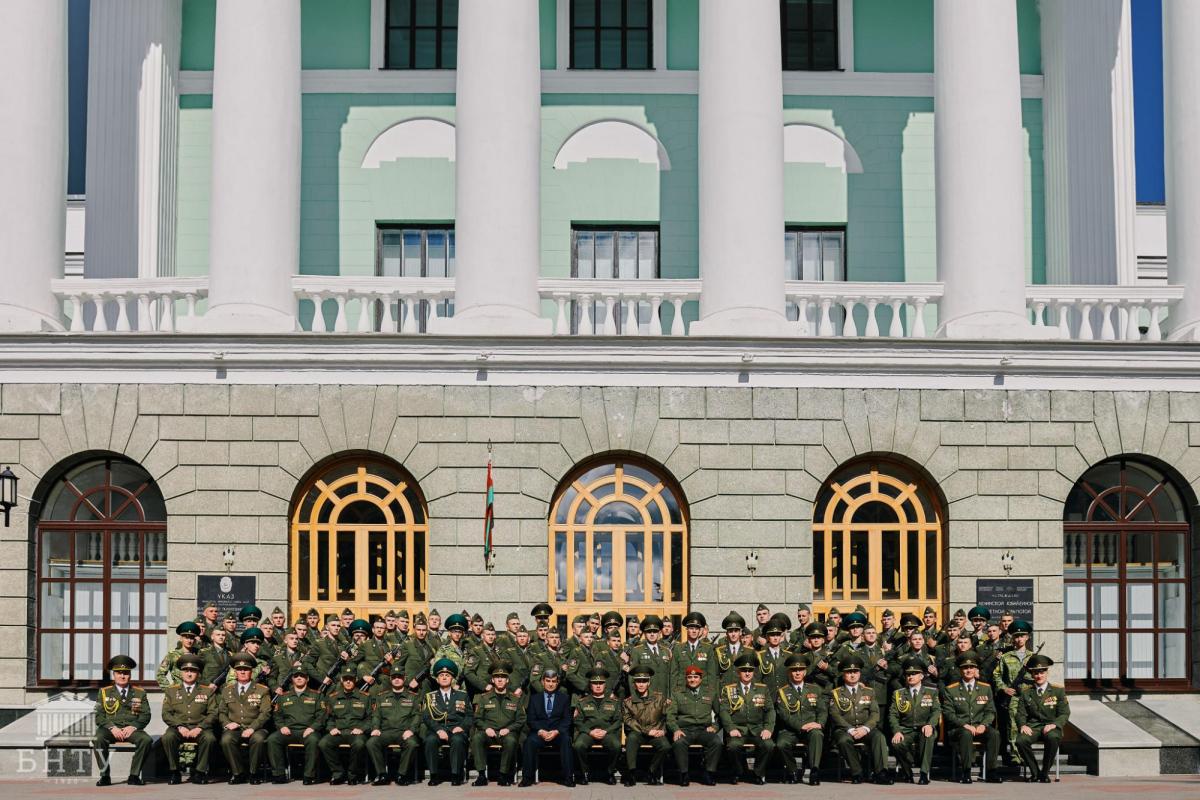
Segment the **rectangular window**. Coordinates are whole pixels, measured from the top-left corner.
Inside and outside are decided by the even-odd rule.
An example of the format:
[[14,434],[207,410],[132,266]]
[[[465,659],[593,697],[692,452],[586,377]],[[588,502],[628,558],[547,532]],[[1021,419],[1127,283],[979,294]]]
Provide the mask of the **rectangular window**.
[[388,0],[385,39],[385,64],[387,69],[456,69],[458,0]]
[[[427,278],[453,278],[455,273],[455,233],[452,225],[381,224],[377,224],[376,259],[376,275],[382,277]],[[421,303],[417,313],[419,332],[426,333],[430,310],[427,303]],[[397,302],[392,305],[392,318],[402,323],[407,310],[402,303]],[[438,316],[453,316],[454,301],[448,300],[439,305]],[[382,307],[376,309],[376,321],[382,318]]]
[[[574,224],[572,228],[571,261],[571,277],[589,279],[651,280],[659,278],[659,230],[657,226],[634,225],[620,226]],[[587,309],[574,305],[571,318],[571,332],[578,333],[581,327],[594,333],[615,328],[620,334],[627,318],[626,313],[608,307],[603,300],[592,303],[590,318]],[[649,334],[651,324],[651,308],[649,302],[638,303],[636,315],[640,333]],[[610,313],[616,317],[615,321],[609,317]]]
[[644,70],[653,69],[652,46],[652,0],[570,0],[570,65],[571,69]]
[[[846,231],[845,226],[814,227],[806,226],[788,226],[785,231],[785,280],[822,281],[846,281],[845,239]],[[831,310],[831,318],[836,330],[840,330],[846,313],[840,306]],[[788,320],[799,321],[799,307],[794,303],[788,303],[786,309]],[[815,325],[818,321],[819,310],[809,307],[808,316],[809,325]]]
[[830,71],[839,69],[838,32],[838,0],[780,0],[783,69],[793,71]]

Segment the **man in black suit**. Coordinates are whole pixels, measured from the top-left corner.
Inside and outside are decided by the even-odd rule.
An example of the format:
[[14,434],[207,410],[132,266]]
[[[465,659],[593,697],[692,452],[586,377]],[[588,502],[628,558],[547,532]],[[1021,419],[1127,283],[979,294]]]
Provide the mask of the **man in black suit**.
[[562,767],[562,784],[568,788],[575,787],[571,742],[572,705],[568,693],[559,687],[559,672],[551,667],[542,674],[543,693],[531,694],[528,704],[526,716],[527,736],[523,748],[523,772],[520,787],[534,786],[538,751],[543,747],[557,746],[559,750],[559,760]]

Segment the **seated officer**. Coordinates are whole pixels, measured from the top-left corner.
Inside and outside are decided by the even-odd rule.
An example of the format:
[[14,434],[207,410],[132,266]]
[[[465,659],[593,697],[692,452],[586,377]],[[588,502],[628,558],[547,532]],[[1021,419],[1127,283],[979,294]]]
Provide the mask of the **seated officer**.
[[589,693],[575,699],[573,703],[574,728],[576,732],[573,743],[579,775],[579,784],[588,785],[587,755],[594,745],[599,745],[604,753],[604,782],[609,785],[615,785],[614,773],[621,749],[621,733],[623,721],[623,707],[621,701],[607,689],[611,675],[606,669],[599,667],[588,672]]
[[390,690],[379,692],[375,697],[370,724],[370,735],[365,746],[376,774],[373,785],[380,786],[388,782],[387,758],[388,748],[392,745],[399,745],[400,757],[395,783],[404,787],[411,783],[411,771],[412,761],[422,742],[420,734],[421,718],[421,698],[419,694],[409,691],[406,686],[406,676],[402,670],[397,669],[389,674]]
[[458,675],[458,667],[450,658],[440,658],[432,666],[437,688],[425,694],[422,710],[422,721],[425,730],[424,747],[426,766],[430,774],[429,785],[434,787],[442,782],[437,770],[439,749],[442,744],[449,744],[452,786],[460,786],[463,781],[468,741],[468,732],[473,720],[472,708],[467,693],[454,688],[453,684]]
[[651,785],[661,785],[662,764],[671,746],[667,733],[667,709],[671,701],[661,693],[650,689],[655,670],[652,665],[643,663],[634,665],[630,673],[632,688],[629,697],[625,698],[623,705],[626,745],[626,765],[622,782],[624,786],[633,786],[636,782],[634,775],[641,745],[646,744],[652,748],[652,752],[647,783]]
[[166,728],[160,738],[170,774],[167,784],[178,785],[181,781],[179,766],[179,750],[183,742],[196,742],[197,748],[191,783],[207,784],[211,748],[217,741],[212,729],[216,722],[218,710],[218,697],[207,688],[197,685],[202,662],[201,656],[194,654],[186,654],[179,657],[173,666],[179,671],[181,681],[163,689],[162,718]]
[[948,684],[943,691],[942,711],[947,723],[947,741],[955,752],[962,770],[959,781],[965,784],[971,783],[970,768],[973,758],[973,743],[977,738],[985,742],[987,782],[996,783],[1003,782],[997,771],[1000,739],[995,723],[996,711],[990,685],[979,680],[979,662],[976,654],[971,650],[957,657],[956,664],[962,676],[962,681]]
[[145,691],[131,685],[131,672],[138,664],[127,655],[117,655],[110,660],[107,667],[112,674],[113,684],[100,690],[95,709],[96,732],[92,740],[93,757],[102,769],[96,786],[111,786],[109,752],[111,744],[126,742],[131,743],[135,749],[128,781],[129,785],[144,785],[140,775],[142,765],[153,740],[144,730],[151,718],[151,711]]
[[695,662],[683,669],[683,686],[675,691],[667,711],[667,725],[672,741],[672,748],[679,773],[681,786],[689,786],[689,745],[698,743],[703,749],[704,769],[701,781],[706,786],[716,785],[713,775],[718,766],[722,748],[721,736],[714,720],[714,707],[717,694],[705,685],[709,670]]
[[792,753],[797,742],[804,742],[807,761],[810,767],[809,781],[812,786],[820,785],[819,773],[824,741],[824,726],[828,717],[829,700],[821,685],[805,680],[810,658],[799,653],[791,653],[784,662],[790,681],[778,690],[776,699],[777,745],[787,773],[786,783],[797,784],[801,782],[803,770],[798,770]]
[[503,786],[511,784],[519,738],[524,726],[525,716],[524,703],[508,689],[512,664],[505,660],[498,660],[490,667],[490,689],[474,698],[474,730],[470,739],[473,765],[478,774],[473,786],[485,786],[489,783],[486,774],[486,745],[494,743],[500,746],[500,757],[498,783]]
[[[1017,736],[1016,745],[1023,762],[1031,769],[1029,782],[1050,783],[1049,770],[1055,760],[1064,730],[1070,715],[1069,703],[1063,688],[1049,685],[1048,670],[1054,663],[1049,657],[1037,654],[1030,657],[1026,664],[1034,685],[1025,685],[1019,695],[1016,711]],[[1037,741],[1044,741],[1042,768],[1038,769],[1032,746]]]
[[267,740],[267,749],[273,776],[273,783],[282,784],[287,782],[285,771],[287,762],[286,751],[289,744],[302,744],[304,751],[303,785],[312,785],[316,779],[318,749],[326,714],[325,699],[308,687],[309,677],[301,667],[293,667],[290,676],[290,688],[276,696],[273,707],[273,719],[276,730],[270,734]]
[[566,691],[559,688],[559,671],[549,667],[541,675],[541,692],[530,696],[526,712],[527,736],[523,745],[523,761],[521,787],[534,786],[538,751],[544,746],[558,747],[563,785],[572,789],[575,785],[572,760],[570,735],[572,719],[571,700]]
[[[327,732],[320,740],[319,749],[331,773],[330,785],[350,784],[355,786],[364,776],[365,746],[371,708],[368,698],[356,690],[359,670],[348,664],[343,667],[340,677],[341,688],[325,697],[325,728]],[[347,767],[340,750],[340,745],[349,745],[349,766]]]
[[735,763],[734,785],[742,778],[746,771],[745,745],[750,744],[754,752],[755,766],[752,783],[763,786],[770,756],[777,746],[772,737],[776,719],[774,704],[764,683],[755,683],[753,679],[759,665],[757,654],[754,650],[745,650],[735,659],[734,666],[738,680],[723,687],[718,703],[718,717],[727,737],[725,749]]
[[862,659],[856,653],[843,658],[840,667],[844,684],[832,690],[830,709],[831,738],[849,768],[852,783],[863,783],[865,771],[855,745],[861,742],[866,746],[869,762],[876,783],[885,785],[893,782],[887,772],[887,742],[879,729],[880,713],[872,687],[861,684]]
[[249,779],[252,784],[260,784],[259,767],[267,736],[266,726],[270,719],[271,707],[270,691],[266,686],[252,681],[251,676],[256,666],[256,658],[248,653],[239,653],[230,660],[234,680],[225,682],[221,690],[218,711],[218,718],[222,731],[219,744],[232,773],[229,783],[234,785],[246,783],[248,777],[246,764],[241,755],[241,743],[249,744]]
[[889,712],[889,721],[892,734],[891,744],[898,763],[898,776],[901,781],[912,783],[911,769],[915,759],[920,761],[920,785],[928,785],[934,746],[941,717],[941,709],[937,691],[924,685],[925,666],[916,660],[907,662],[902,666],[907,686],[894,691]]

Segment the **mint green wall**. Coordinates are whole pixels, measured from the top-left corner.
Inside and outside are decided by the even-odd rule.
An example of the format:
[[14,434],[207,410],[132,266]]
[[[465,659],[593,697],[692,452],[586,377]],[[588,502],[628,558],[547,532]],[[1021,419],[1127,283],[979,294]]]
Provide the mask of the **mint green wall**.
[[213,60],[215,33],[215,14],[216,0],[182,0],[181,69],[207,71],[213,69]]
[[699,11],[698,0],[667,0],[667,69],[696,70],[699,66]]
[[208,273],[208,261],[211,170],[211,95],[182,95],[180,99],[180,112],[178,126],[178,174],[176,267],[178,276],[204,275]]
[[539,0],[540,52],[542,69],[551,70],[556,68],[557,50],[557,15],[556,0]]
[[[930,73],[934,66],[933,31],[933,0],[854,0],[854,57],[856,70],[868,72],[903,72]],[[1017,0],[1021,73],[1041,74],[1040,46],[1040,18],[1036,0]]]

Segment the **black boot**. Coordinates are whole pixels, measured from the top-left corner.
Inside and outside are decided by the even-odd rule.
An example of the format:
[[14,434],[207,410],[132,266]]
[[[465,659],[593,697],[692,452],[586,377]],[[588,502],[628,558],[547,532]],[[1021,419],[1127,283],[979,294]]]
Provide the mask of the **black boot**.
[[487,786],[489,782],[484,771],[480,771],[480,772],[476,779],[473,781],[472,786],[476,787],[480,787]]
[[918,785],[929,785],[930,781],[929,774],[925,772],[921,772],[918,781]]
[[109,786],[111,785],[111,779],[109,773],[103,771],[96,783],[96,786],[100,787]]
[[792,771],[785,772],[784,783],[792,786],[800,782],[796,772]]
[[713,774],[706,769],[702,774],[700,781],[702,785],[709,786],[717,785]]
[[278,785],[286,785],[289,781],[286,774],[281,774],[272,777],[272,783]]
[[138,775],[130,774],[127,779],[127,785],[134,786],[141,786],[145,785],[143,779]]
[[625,773],[622,777],[621,784],[626,787],[632,787],[636,785],[636,781],[631,773]]
[[610,771],[606,775],[604,779],[604,783],[611,786],[616,785],[616,777],[614,773]]
[[179,785],[182,783],[182,779],[181,774],[179,770],[171,770],[167,783],[169,785]]
[[892,775],[886,770],[879,770],[874,777],[874,782],[878,785],[891,785],[894,783]]
[[383,786],[389,784],[389,779],[386,773],[380,773],[371,783],[372,786]]
[[984,782],[998,784],[1003,783],[1003,778],[995,771],[989,770]]
[[578,775],[575,780],[576,784],[580,786],[585,786],[589,785],[589,780],[588,775],[586,770]]
[[198,785],[206,785],[208,782],[208,776],[206,772],[193,772],[189,782]]

